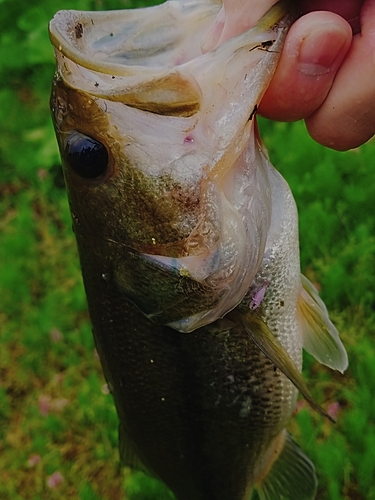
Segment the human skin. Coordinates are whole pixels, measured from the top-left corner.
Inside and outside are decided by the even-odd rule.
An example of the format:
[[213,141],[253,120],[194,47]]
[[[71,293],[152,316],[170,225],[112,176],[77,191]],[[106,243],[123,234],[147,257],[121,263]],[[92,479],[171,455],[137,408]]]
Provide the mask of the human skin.
[[292,26],[288,34],[278,69],[264,97],[259,110],[262,115],[273,120],[290,121],[305,119],[307,129],[314,140],[324,145],[341,151],[360,146],[374,135],[375,131],[375,0],[301,0],[301,10],[303,14]]

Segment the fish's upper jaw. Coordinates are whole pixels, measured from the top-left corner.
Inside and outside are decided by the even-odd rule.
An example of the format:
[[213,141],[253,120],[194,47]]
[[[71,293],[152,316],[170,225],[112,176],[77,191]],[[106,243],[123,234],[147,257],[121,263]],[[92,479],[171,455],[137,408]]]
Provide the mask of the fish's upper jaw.
[[[67,85],[87,92],[91,95],[119,102],[155,113],[171,116],[191,116],[200,110],[213,116],[211,121],[223,120],[216,110],[211,114],[213,102],[227,98],[228,88],[235,89],[233,82],[239,82],[247,99],[240,99],[244,117],[249,116],[265,90],[278,58],[287,23],[282,20],[287,8],[274,6],[255,27],[225,42],[212,52],[203,54],[201,46],[202,38],[217,14],[221,4],[207,0],[172,0],[155,7],[143,9],[103,12],[59,11],[50,24],[50,37],[55,49],[59,73]],[[231,103],[238,102],[238,95],[234,95]],[[236,87],[235,94],[242,90]],[[261,68],[258,61],[263,61]]]
[[179,67],[185,62],[196,58],[200,53],[200,40],[210,21],[220,7],[215,3],[198,0],[177,1],[173,0],[152,8],[103,12],[59,11],[50,23],[50,37],[56,52],[58,70],[68,86],[86,91],[92,95],[120,102],[151,112],[173,116],[188,116],[195,113],[200,107],[200,91],[192,76],[180,71]]
[[204,0],[171,0],[155,7],[97,12],[76,11],[72,10],[58,12],[50,23],[50,37],[53,45],[67,57],[78,64],[95,71],[122,76],[139,76],[140,71],[145,75],[152,76],[161,68],[177,66],[200,55],[200,41],[208,26],[221,7],[215,2]]

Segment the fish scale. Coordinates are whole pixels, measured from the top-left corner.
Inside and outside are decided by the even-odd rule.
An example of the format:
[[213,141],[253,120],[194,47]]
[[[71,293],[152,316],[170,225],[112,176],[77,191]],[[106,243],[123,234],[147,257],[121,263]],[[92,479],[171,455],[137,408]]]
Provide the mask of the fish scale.
[[[168,328],[156,327],[151,332],[144,327],[144,318],[132,305],[119,302],[114,296],[108,296],[105,306],[98,304],[97,311],[105,309],[107,317],[101,316],[101,322],[106,325],[104,331],[94,314],[93,321],[98,327],[94,332],[105,372],[111,374],[110,382],[120,416],[124,407],[132,408],[133,418],[126,417],[127,427],[127,436],[133,436],[147,460],[143,460],[145,467],[166,481],[179,499],[192,499],[239,500],[243,498],[248,472],[258,453],[253,441],[259,442],[259,435],[267,435],[267,441],[262,443],[262,447],[266,446],[286,423],[280,419],[282,396],[280,380],[282,376],[271,363],[253,344],[244,330],[239,328],[221,331],[210,331],[210,327],[204,327],[198,335],[178,336]],[[134,336],[123,338],[117,319],[121,319],[125,308],[128,328],[134,332]],[[189,471],[189,464],[199,464],[200,474],[197,479],[195,471]],[[243,403],[250,398],[251,403],[248,412],[243,416]],[[107,356],[113,343],[118,347],[115,355]],[[258,384],[248,385],[250,379],[256,379]],[[108,329],[108,318],[114,319]],[[188,483],[193,490],[185,490]],[[201,493],[201,488],[211,492]],[[206,382],[202,388],[201,379]],[[227,484],[228,476],[232,480]]]

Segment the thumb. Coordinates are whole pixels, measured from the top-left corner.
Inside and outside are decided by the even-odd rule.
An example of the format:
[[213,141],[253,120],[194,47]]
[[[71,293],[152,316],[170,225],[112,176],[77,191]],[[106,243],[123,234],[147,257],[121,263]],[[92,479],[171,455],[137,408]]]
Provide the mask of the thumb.
[[260,105],[259,112],[264,116],[273,120],[292,121],[305,118],[319,108],[325,99],[332,85],[335,75],[350,47],[352,36],[350,25],[341,17],[330,12],[312,12],[302,17],[293,24],[288,34],[278,68]]

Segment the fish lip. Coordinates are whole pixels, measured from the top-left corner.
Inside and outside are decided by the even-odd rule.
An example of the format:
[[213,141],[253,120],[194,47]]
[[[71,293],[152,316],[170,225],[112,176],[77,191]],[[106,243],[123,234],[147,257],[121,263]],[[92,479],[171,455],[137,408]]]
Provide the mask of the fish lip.
[[[106,62],[104,58],[98,58],[90,44],[94,45],[99,39],[89,40],[88,44],[84,44],[85,33],[90,33],[91,25],[95,31],[101,23],[118,24],[119,17],[123,19],[124,25],[128,24],[130,29],[132,24],[133,16],[149,16],[156,13],[175,9],[181,3],[189,8],[189,4],[196,5],[203,4],[202,0],[195,0],[188,2],[183,2],[171,0],[160,5],[144,8],[107,11],[94,11],[62,10],[57,12],[49,24],[49,35],[52,45],[67,58],[87,69],[101,73],[117,76],[139,76],[141,72],[145,78],[155,77],[159,73],[166,74],[166,68],[162,66],[154,66],[135,65],[110,62]],[[210,9],[213,15],[217,12],[220,5],[211,4]],[[183,20],[181,15],[181,19],[177,19],[177,27],[183,31]],[[85,53],[85,49],[92,49],[92,54]]]
[[[103,12],[89,12],[74,10],[61,10],[56,13],[49,25],[49,37],[52,44],[56,50],[73,62],[85,68],[96,72],[110,74],[116,76],[130,76],[128,71],[126,70],[127,66],[120,64],[110,64],[100,60],[98,63],[94,58],[86,56],[82,51],[77,48],[72,37],[72,33],[80,30],[79,26],[83,26],[84,17],[90,15],[100,18]],[[151,74],[156,71],[148,68],[142,68],[144,72]],[[118,12],[120,16],[124,11],[113,11]],[[136,67],[137,73],[140,71],[140,67]]]
[[[151,7],[136,9],[127,9],[108,11],[94,11],[62,10],[57,12],[49,24],[49,38],[56,50],[73,62],[80,65],[86,69],[115,76],[126,76],[141,75],[154,78],[159,73],[165,74],[167,68],[160,66],[131,65],[107,62],[102,58],[98,58],[95,52],[87,55],[84,50],[85,46],[83,42],[85,31],[90,31],[91,25],[96,29],[98,24],[114,19],[118,22],[118,17],[123,17],[125,23],[130,13],[136,11],[141,14],[147,15],[158,10],[166,9],[180,3],[176,0],[169,0],[163,4]],[[280,24],[291,11],[291,0],[280,0],[264,15],[255,27],[263,31],[269,31],[275,26]],[[217,13],[220,4],[212,3],[210,9],[213,15]],[[204,4],[201,0],[193,0],[189,4]],[[183,29],[183,20],[177,25],[179,29]],[[94,39],[91,44],[99,41]],[[168,71],[174,71],[175,67]]]

